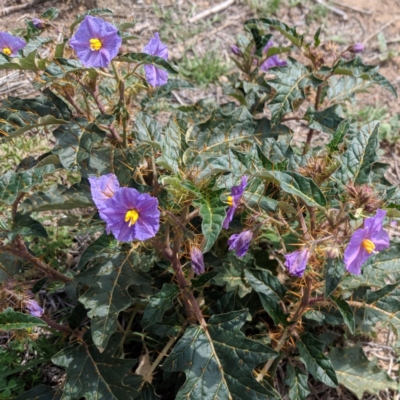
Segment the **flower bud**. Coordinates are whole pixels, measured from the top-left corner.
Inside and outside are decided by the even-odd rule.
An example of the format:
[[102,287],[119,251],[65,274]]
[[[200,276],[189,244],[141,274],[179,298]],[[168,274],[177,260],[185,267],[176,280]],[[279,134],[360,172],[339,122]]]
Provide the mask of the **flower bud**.
[[234,45],[232,45],[231,48],[232,53],[238,56],[242,55],[242,53],[238,46]]
[[326,256],[331,259],[333,259],[338,258],[340,254],[340,250],[338,246],[334,245],[331,245],[333,246],[327,248],[326,251]]
[[355,43],[350,49],[351,52],[357,54],[362,52],[366,49],[365,48],[364,44],[360,43]]
[[193,271],[198,275],[204,273],[205,269],[204,260],[203,255],[200,249],[196,247],[192,247],[191,250],[191,263]]
[[44,29],[46,26],[46,22],[41,19],[37,18],[33,18],[32,22],[34,26],[38,29]]

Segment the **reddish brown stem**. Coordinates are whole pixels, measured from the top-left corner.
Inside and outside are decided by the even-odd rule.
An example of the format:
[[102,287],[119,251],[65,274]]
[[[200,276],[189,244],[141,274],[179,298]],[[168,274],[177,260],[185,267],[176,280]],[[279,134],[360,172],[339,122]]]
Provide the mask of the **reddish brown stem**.
[[[303,154],[306,154],[310,146],[315,131],[314,129],[310,129],[308,133],[307,138],[306,144],[304,148]],[[318,87],[315,102],[315,111],[318,111],[319,108],[322,91],[323,84],[322,84]]]

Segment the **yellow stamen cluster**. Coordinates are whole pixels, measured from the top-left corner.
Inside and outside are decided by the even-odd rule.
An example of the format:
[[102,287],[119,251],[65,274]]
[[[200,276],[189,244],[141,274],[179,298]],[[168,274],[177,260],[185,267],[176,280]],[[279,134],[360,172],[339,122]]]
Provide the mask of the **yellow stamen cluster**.
[[368,239],[364,239],[362,242],[362,246],[367,252],[369,254],[373,253],[375,249],[375,245],[372,241]]
[[2,51],[5,55],[10,56],[12,53],[11,49],[7,47],[3,48],[3,51]]
[[125,222],[129,222],[129,227],[135,224],[138,219],[139,215],[137,211],[135,210],[128,210],[125,216]]
[[90,42],[90,47],[92,51],[99,51],[102,47],[102,43],[99,39],[95,38],[91,38],[89,42]]
[[228,196],[226,202],[228,205],[232,207],[233,205],[233,198],[232,196]]

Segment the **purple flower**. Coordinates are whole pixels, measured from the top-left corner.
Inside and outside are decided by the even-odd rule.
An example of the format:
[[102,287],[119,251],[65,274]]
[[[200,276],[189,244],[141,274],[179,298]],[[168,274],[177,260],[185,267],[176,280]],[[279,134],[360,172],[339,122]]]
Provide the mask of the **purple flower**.
[[18,37],[12,35],[7,32],[0,32],[0,52],[8,56],[16,56],[18,53],[18,51],[25,47],[26,43],[24,40]]
[[[261,64],[260,69],[261,70],[265,72],[267,72],[270,68],[277,67],[282,67],[287,65],[287,62],[279,58],[278,55],[273,55],[269,57]],[[263,53],[267,53],[269,48],[273,46],[274,42],[270,40],[267,44],[263,49]]]
[[75,50],[79,59],[85,67],[104,68],[108,66],[113,58],[118,54],[119,48],[122,42],[121,38],[117,34],[118,31],[116,27],[100,18],[94,17],[87,15],[80,25],[75,34],[69,41],[70,46]]
[[205,269],[203,254],[202,254],[201,250],[196,247],[192,247],[190,252],[191,256],[191,265],[194,272],[198,275],[204,273]]
[[233,218],[235,212],[240,202],[240,200],[244,192],[245,188],[247,184],[247,176],[243,176],[241,180],[241,182],[239,186],[233,186],[231,190],[231,194],[227,199],[227,203],[229,207],[227,211],[226,217],[223,223],[223,227],[226,229],[229,228],[229,225]]
[[36,28],[40,29],[44,29],[46,27],[46,23],[41,19],[37,18],[33,18],[32,23]]
[[363,52],[365,49],[365,48],[364,44],[360,43],[356,43],[352,46],[351,46],[350,50],[351,52],[356,54],[359,53]]
[[238,257],[242,257],[245,256],[250,246],[251,242],[253,238],[253,232],[249,230],[245,230],[247,231],[244,231],[239,234],[232,234],[228,241],[229,249],[230,250],[235,250]]
[[304,274],[310,254],[309,248],[304,248],[304,249],[293,252],[285,255],[286,260],[284,264],[287,268],[290,274],[300,277]]
[[91,190],[92,198],[96,206],[100,211],[105,201],[112,197],[113,197],[114,193],[118,190],[120,186],[116,175],[112,174],[108,174],[100,177],[90,177],[89,179]]
[[31,315],[36,317],[40,317],[42,316],[44,311],[35,300],[29,300],[25,302],[25,305]]
[[242,51],[240,50],[238,46],[234,45],[232,45],[231,48],[232,53],[238,56],[242,55]]
[[125,242],[131,241],[135,239],[141,240],[145,240],[155,236],[159,228],[160,211],[158,209],[158,200],[148,194],[141,194],[136,190],[132,188],[121,188],[114,192],[113,196],[104,202],[99,210],[100,216],[107,224],[107,232],[112,232],[117,240]]
[[354,232],[344,253],[344,261],[347,271],[357,275],[361,274],[361,267],[371,255],[389,247],[390,243],[389,235],[382,227],[383,220],[386,215],[386,211],[378,209],[375,216],[364,220],[364,228],[359,229]]
[[[143,49],[144,53],[160,57],[168,61],[168,50],[166,45],[162,43],[159,37],[159,32],[155,32],[153,37]],[[154,65],[145,65],[144,67],[146,75],[146,78],[150,85],[154,87],[163,85],[167,83],[168,79],[168,72],[155,67]]]

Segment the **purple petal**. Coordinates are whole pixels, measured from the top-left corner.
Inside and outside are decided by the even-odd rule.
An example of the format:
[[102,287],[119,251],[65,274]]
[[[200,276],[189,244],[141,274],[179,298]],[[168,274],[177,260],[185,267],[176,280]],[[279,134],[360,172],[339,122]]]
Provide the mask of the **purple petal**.
[[231,48],[232,53],[238,56],[240,56],[242,53],[238,46],[234,45],[232,45]]
[[153,39],[152,37],[145,47],[144,46],[143,52],[144,52],[148,54],[161,57],[165,59],[166,60],[168,60],[168,49],[166,45],[162,43],[160,39],[159,38],[159,33],[155,31]]
[[44,21],[38,18],[33,18],[32,21],[32,23],[36,28],[41,29],[45,28],[46,25]]
[[362,245],[363,240],[367,238],[368,231],[365,229],[359,229],[354,232],[344,253],[344,262],[346,266],[347,271],[357,275],[361,273],[361,265],[369,258],[369,254],[365,250]]
[[379,232],[382,228],[383,221],[386,215],[387,211],[379,209],[378,209],[375,216],[365,219],[364,224],[364,228],[366,228],[369,236],[373,235],[374,233]]
[[191,264],[192,268],[197,275],[204,273],[205,269],[204,260],[203,254],[202,254],[201,250],[196,247],[192,247],[191,250]]
[[365,48],[364,44],[360,43],[356,43],[351,47],[350,51],[356,54],[359,53],[363,52],[365,49]]
[[232,235],[228,241],[229,249],[230,250],[235,250],[238,257],[242,257],[245,256],[250,246],[251,242],[253,238],[253,232],[249,230],[247,230],[240,233],[241,234],[236,234]]
[[167,83],[168,81],[168,72],[155,67],[154,65],[145,65],[144,67],[146,75],[146,79],[150,85],[154,87],[161,86]]
[[[158,200],[147,194],[140,194],[137,190],[130,188],[121,188],[114,193],[114,196],[104,202],[100,211],[100,217],[106,222],[107,230],[113,233],[117,240],[121,241],[144,240],[154,237],[159,229],[160,212],[158,209]],[[125,222],[126,213],[131,210],[136,210],[139,215],[137,220],[133,225],[129,226],[129,222]]]
[[285,255],[286,260],[284,265],[286,266],[290,274],[299,277],[303,276],[306,269],[308,260],[310,255],[310,252],[308,248],[304,248],[303,250],[298,250],[294,252]]
[[112,174],[108,174],[100,177],[89,177],[89,181],[91,189],[92,198],[97,208],[99,209],[102,207],[104,202],[113,196],[115,192],[119,189],[119,183],[116,175]]
[[11,50],[11,56],[15,56],[17,55],[19,50],[23,49],[26,45],[26,41],[18,37],[12,35],[7,32],[0,32],[0,52],[3,52],[4,49],[7,48]]
[[29,300],[25,302],[25,306],[26,306],[28,310],[31,315],[36,317],[40,317],[42,316],[44,311],[35,300]]
[[287,62],[283,60],[282,60],[276,55],[274,55],[270,57],[265,61],[263,63],[260,67],[260,70],[266,72],[271,68],[278,67],[282,67],[287,65]]
[[274,44],[272,40],[271,40],[269,41],[268,41],[267,45],[264,47],[262,51],[265,53],[267,52],[269,48],[271,48]]
[[374,243],[376,252],[377,251],[381,251],[388,248],[390,245],[390,239],[388,233],[383,229],[382,229],[378,232],[377,232],[370,237],[370,240]]
[[224,227],[222,228],[228,229],[231,221],[232,221],[233,217],[237,207],[233,206],[230,206],[227,211],[225,219],[222,226]]

